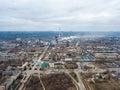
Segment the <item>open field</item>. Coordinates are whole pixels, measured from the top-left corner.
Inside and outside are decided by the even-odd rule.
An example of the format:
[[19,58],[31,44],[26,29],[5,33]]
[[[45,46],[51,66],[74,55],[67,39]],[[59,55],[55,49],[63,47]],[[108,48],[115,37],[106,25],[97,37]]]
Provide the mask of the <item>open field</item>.
[[42,78],[43,83],[46,89],[47,90],[76,90],[76,88],[74,84],[72,82],[71,78],[67,75],[64,73],[60,73],[62,74],[53,74],[47,75],[43,77]]
[[42,86],[38,77],[36,76],[32,76],[32,77],[27,85],[26,84],[25,90],[43,90]]

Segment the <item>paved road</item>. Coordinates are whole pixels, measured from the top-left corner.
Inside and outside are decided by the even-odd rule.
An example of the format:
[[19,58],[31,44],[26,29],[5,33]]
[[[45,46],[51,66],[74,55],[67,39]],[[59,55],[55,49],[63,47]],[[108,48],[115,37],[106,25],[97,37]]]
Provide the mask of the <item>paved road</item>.
[[80,90],[86,90],[86,89],[83,83],[79,73],[76,71],[75,70],[75,74],[76,74],[78,79],[78,83]]
[[46,53],[49,47],[50,46],[46,46],[44,51],[43,52],[40,56],[38,60],[38,62],[36,62],[34,66],[33,65],[32,70],[36,70],[34,69],[38,67],[37,66],[41,60],[42,60]]
[[28,80],[30,77],[28,74],[21,82],[22,82],[22,83],[18,90],[23,90],[24,85]]
[[[79,90],[86,90],[84,85],[81,79],[79,74],[80,72],[87,73],[89,72],[87,71],[85,71],[81,70],[80,64],[78,61],[77,63],[79,67],[77,68],[79,69],[70,69],[72,70],[68,69],[49,69],[45,71],[40,71],[38,67],[37,66],[39,63],[43,58],[48,50],[49,46],[46,46],[45,50],[43,52],[40,56],[38,62],[34,63],[34,66],[30,69],[32,70],[27,69],[27,70],[23,72],[25,79],[22,80],[22,83],[19,89],[17,90],[22,90],[24,86],[24,82],[25,84],[28,80],[30,76],[31,75],[36,73],[37,74],[42,74],[40,73],[45,74],[57,73],[64,72],[66,73],[71,77],[73,81],[79,88]],[[78,82],[70,75],[69,75],[69,71],[70,72],[73,71],[76,73],[76,74],[78,78]],[[99,73],[104,71],[100,70],[95,70],[92,72],[97,72],[95,73],[99,72]],[[34,69],[37,68],[37,70]]]
[[27,70],[23,72],[25,78],[21,80],[23,81],[21,81],[22,83],[18,90],[22,90],[24,86],[24,85],[28,80],[30,77],[30,75],[35,73],[40,74],[40,71],[39,70],[35,70],[36,66],[37,68],[37,63],[38,65],[40,60],[41,62],[41,60],[45,55],[49,47],[50,46],[46,46],[45,50],[44,51],[40,56],[38,62],[35,63],[31,70]]

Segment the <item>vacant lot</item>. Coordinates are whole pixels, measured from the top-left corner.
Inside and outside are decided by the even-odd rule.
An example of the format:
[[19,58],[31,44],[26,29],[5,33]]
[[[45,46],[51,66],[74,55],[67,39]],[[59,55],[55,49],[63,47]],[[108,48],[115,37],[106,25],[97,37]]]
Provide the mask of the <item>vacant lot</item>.
[[112,80],[108,80],[106,81],[102,81],[104,82],[98,81],[97,80],[95,84],[92,84],[94,89],[95,90],[120,90],[120,85],[116,82],[118,81]]
[[78,65],[75,63],[66,63],[65,66],[66,69],[74,69],[78,68]]
[[76,90],[76,88],[74,84],[72,82],[71,78],[67,75],[64,73],[60,73],[62,74],[53,74],[47,75],[43,77],[42,78],[43,83],[46,89],[47,90]]
[[32,76],[32,77],[27,85],[26,84],[25,90],[43,90],[42,86],[38,77],[36,76]]
[[[119,81],[113,78],[108,74],[106,74],[106,78],[104,79],[100,78],[98,79],[94,79],[95,83],[88,81],[89,86],[95,90],[120,90],[120,84],[117,82]],[[94,74],[93,73],[89,73],[87,74],[83,74],[82,76],[84,80],[88,80],[88,79],[93,77]]]

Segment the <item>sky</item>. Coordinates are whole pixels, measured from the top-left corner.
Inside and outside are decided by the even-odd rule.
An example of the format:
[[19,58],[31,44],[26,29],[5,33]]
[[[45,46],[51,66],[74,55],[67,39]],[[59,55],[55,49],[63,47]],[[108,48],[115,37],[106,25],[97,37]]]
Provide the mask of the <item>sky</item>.
[[120,31],[120,0],[0,0],[0,31]]

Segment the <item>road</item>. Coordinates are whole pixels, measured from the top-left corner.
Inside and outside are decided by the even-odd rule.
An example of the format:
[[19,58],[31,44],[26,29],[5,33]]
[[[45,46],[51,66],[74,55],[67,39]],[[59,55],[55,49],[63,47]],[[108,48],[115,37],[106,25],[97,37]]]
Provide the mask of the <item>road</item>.
[[79,73],[76,71],[75,70],[75,74],[76,74],[78,79],[78,83],[80,90],[86,90],[86,89],[83,83]]
[[33,65],[32,70],[36,70],[34,69],[38,67],[37,66],[41,60],[42,60],[46,53],[49,47],[50,46],[46,46],[44,51],[43,52],[40,56],[38,60],[38,62],[36,62],[34,66]]
[[23,90],[24,86],[24,85],[28,80],[30,77],[30,75],[35,73],[40,74],[40,71],[39,70],[35,70],[36,66],[37,68],[37,63],[38,65],[40,60],[41,62],[41,60],[45,55],[49,47],[50,46],[46,46],[45,50],[44,51],[40,56],[38,62],[34,63],[34,65],[31,70],[27,70],[23,72],[24,76],[25,77],[27,78],[22,79],[21,83],[22,83],[19,88],[18,90]]
[[[27,69],[28,70],[23,71],[24,76],[25,78],[21,81],[22,83],[19,89],[17,90],[22,90],[24,86],[24,82],[25,84],[28,80],[30,76],[30,75],[35,74],[44,74],[59,73],[64,72],[68,74],[72,79],[72,80],[74,83],[74,84],[78,86],[78,90],[86,90],[86,89],[83,83],[79,73],[81,72],[84,73],[88,73],[88,71],[83,71],[80,66],[80,63],[78,62],[77,61],[78,69],[49,69],[45,71],[40,71],[39,68],[38,63],[39,65],[41,61],[45,55],[48,50],[49,46],[46,46],[44,51],[43,52],[40,56],[37,62],[33,63],[33,66],[31,66],[31,70]],[[71,71],[75,72],[78,78],[78,82],[69,74]],[[99,70],[93,70],[94,73],[97,72],[95,73],[99,72],[99,73],[104,71],[97,69]],[[28,69],[29,67],[30,67],[29,65]],[[45,86],[44,89],[45,90]]]

